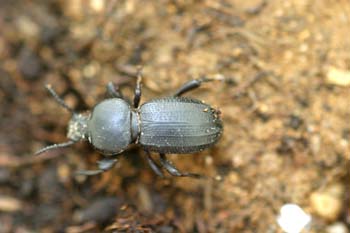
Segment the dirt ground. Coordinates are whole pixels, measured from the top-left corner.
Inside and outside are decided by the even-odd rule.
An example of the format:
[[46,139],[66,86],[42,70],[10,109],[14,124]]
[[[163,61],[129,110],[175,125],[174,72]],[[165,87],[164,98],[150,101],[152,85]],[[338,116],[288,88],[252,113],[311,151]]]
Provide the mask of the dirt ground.
[[[282,206],[287,203],[296,203],[313,218],[305,232],[350,232],[350,2],[345,0],[334,1],[324,0],[267,0],[225,1],[175,0],[153,1],[131,0],[112,1],[86,0],[1,0],[0,8],[0,233],[59,232],[75,233],[86,232],[200,232],[283,232],[276,220]],[[198,77],[226,77],[227,82],[218,81],[205,84],[200,88],[186,95],[202,100],[220,109],[224,125],[224,133],[220,141],[211,149],[191,155],[169,155],[180,170],[200,173],[217,179],[158,178],[147,165],[144,152],[138,147],[131,147],[112,170],[94,177],[75,177],[74,172],[80,169],[94,169],[101,155],[86,143],[79,143],[69,148],[53,150],[42,156],[33,156],[35,151],[47,145],[66,141],[66,128],[70,115],[49,96],[43,85],[50,83],[70,106],[79,111],[87,110],[106,97],[106,84],[111,81],[120,86],[125,96],[132,99],[136,70],[139,65],[143,66],[143,103],[152,98],[170,95],[185,82]],[[344,227],[342,231],[332,231],[335,225]]]

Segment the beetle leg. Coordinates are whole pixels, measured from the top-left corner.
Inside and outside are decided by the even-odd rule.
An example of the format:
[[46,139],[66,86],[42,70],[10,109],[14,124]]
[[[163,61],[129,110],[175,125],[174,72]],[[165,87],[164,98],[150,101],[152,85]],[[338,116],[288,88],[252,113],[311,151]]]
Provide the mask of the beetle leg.
[[75,176],[91,176],[100,174],[104,172],[105,171],[101,170],[97,169],[99,170],[80,170],[75,172]]
[[124,99],[123,96],[120,91],[119,88],[115,88],[115,85],[111,82],[109,82],[106,87],[108,95],[112,98],[120,98]]
[[224,77],[220,76],[212,78],[210,78],[202,77],[204,78],[196,79],[192,80],[187,82],[180,87],[175,93],[174,96],[176,97],[180,96],[185,93],[195,89],[199,87],[200,87],[203,82],[209,82],[218,80],[223,81],[224,79]]
[[94,170],[80,170],[75,173],[77,175],[81,175],[90,176],[99,174],[104,172],[112,168],[118,160],[115,158],[105,158],[103,159],[98,161],[98,168],[100,169]]
[[142,74],[142,68],[138,68],[137,74],[137,78],[134,97],[134,108],[137,108],[139,105],[141,97],[141,90]]
[[150,151],[144,151],[146,152],[146,156],[148,163],[151,168],[156,174],[162,178],[164,178],[164,175],[160,167],[159,166],[154,160],[151,156],[149,152]]
[[170,175],[180,177],[187,177],[200,178],[204,178],[202,175],[198,174],[185,172],[181,172],[168,160],[167,159],[165,154],[160,153],[160,161],[163,167],[168,171]]

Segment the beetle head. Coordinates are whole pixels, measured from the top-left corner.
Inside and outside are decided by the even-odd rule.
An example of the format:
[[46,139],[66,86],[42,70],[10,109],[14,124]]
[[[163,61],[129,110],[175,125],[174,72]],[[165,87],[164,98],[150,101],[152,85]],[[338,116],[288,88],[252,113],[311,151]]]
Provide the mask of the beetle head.
[[73,116],[69,122],[68,127],[67,138],[70,140],[77,142],[83,140],[87,140],[87,123],[89,116],[89,114],[79,114],[75,113],[71,115]]

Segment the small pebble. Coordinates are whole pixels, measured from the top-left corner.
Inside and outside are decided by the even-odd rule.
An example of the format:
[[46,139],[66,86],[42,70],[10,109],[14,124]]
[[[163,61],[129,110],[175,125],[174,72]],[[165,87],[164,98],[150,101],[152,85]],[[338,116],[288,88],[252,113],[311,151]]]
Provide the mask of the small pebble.
[[334,67],[330,67],[327,73],[327,83],[340,86],[350,86],[350,71],[348,70],[342,70]]
[[326,230],[327,233],[349,233],[349,231],[344,223],[340,222],[337,222],[327,227]]
[[344,187],[341,183],[335,183],[331,185],[330,185],[324,189],[319,191],[315,191],[315,192],[311,194],[310,198],[311,206],[314,212],[321,217],[327,220],[332,221],[336,220],[339,216],[342,210],[343,205],[343,201]]
[[25,38],[37,39],[40,31],[40,28],[38,24],[33,20],[29,17],[23,16],[20,16],[16,17],[15,25],[17,29],[18,33],[19,31],[18,35],[21,35]]
[[90,6],[93,11],[97,12],[101,12],[105,9],[106,5],[105,7],[105,1],[97,0],[90,0]]
[[154,208],[153,205],[152,201],[152,197],[149,190],[148,189],[145,185],[138,185],[138,189],[139,209],[143,212],[147,213],[151,213]]
[[5,212],[14,212],[18,211],[22,209],[22,202],[18,199],[12,197],[6,196],[0,196],[0,211]]

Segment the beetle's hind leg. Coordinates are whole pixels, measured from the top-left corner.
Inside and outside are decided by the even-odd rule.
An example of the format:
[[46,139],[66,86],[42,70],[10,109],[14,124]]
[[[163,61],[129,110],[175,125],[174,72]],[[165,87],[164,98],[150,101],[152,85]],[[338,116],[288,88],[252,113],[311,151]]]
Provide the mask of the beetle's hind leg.
[[204,78],[196,79],[192,80],[187,82],[184,84],[175,92],[174,97],[178,97],[186,93],[199,87],[200,87],[203,82],[220,81],[224,81],[225,79],[224,77],[220,76],[212,78],[210,78],[202,77]]
[[75,175],[79,175],[90,176],[99,174],[111,169],[117,162],[119,160],[115,158],[105,158],[101,160],[100,160],[97,162],[98,166],[99,169],[93,170],[80,170],[75,173]]
[[162,178],[164,178],[164,175],[160,167],[159,166],[154,160],[151,156],[149,152],[145,150],[146,154],[147,161],[152,170],[159,176]]
[[185,172],[181,172],[167,159],[165,154],[161,153],[160,154],[160,161],[162,166],[167,170],[170,175],[180,177],[185,177],[200,178],[204,178],[204,176],[199,174]]

